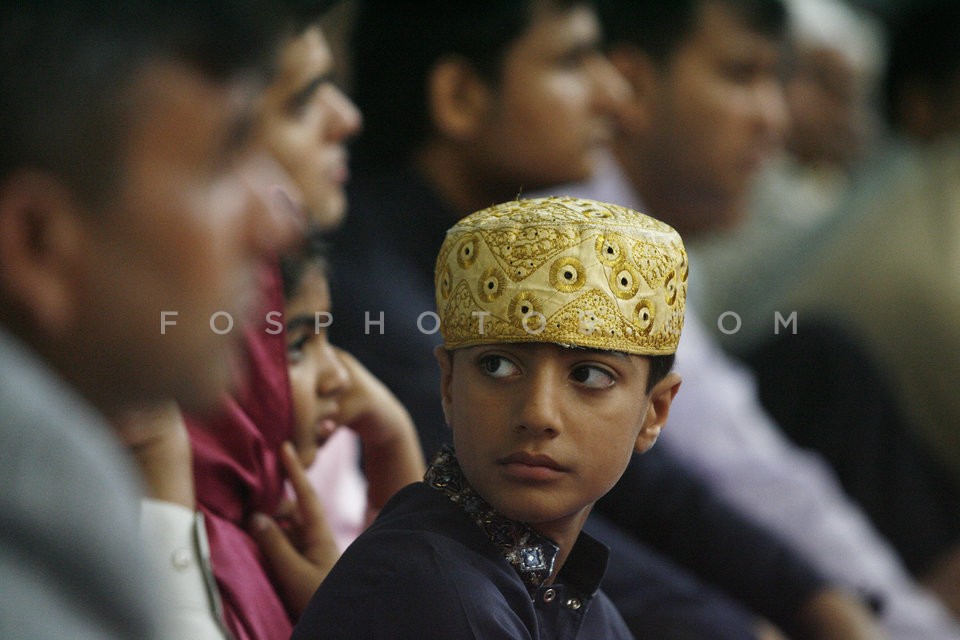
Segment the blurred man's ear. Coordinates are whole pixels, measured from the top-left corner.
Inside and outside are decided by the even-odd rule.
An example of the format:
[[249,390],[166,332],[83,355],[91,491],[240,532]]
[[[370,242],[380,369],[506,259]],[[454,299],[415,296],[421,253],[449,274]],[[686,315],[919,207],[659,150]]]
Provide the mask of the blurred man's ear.
[[661,431],[667,420],[672,402],[678,391],[681,383],[681,376],[675,372],[670,372],[654,386],[649,395],[649,402],[644,422],[635,444],[635,452],[644,453],[654,445],[659,436]]
[[938,109],[937,101],[933,99],[930,89],[912,81],[900,89],[896,106],[901,123],[901,128],[911,136],[921,140],[930,141],[943,132],[942,109]]
[[643,132],[649,127],[652,120],[653,101],[656,93],[657,69],[653,60],[636,46],[626,43],[613,46],[608,55],[610,61],[628,82],[632,91],[632,96],[620,111],[620,124],[625,133],[635,135]]
[[450,57],[436,63],[428,78],[427,95],[432,124],[437,133],[457,141],[468,140],[478,131],[490,103],[490,89],[476,73],[472,66],[461,57]]
[[75,309],[76,275],[82,272],[83,243],[84,233],[82,215],[74,194],[59,180],[45,172],[21,169],[0,181],[0,264],[0,297],[5,305],[13,307],[5,311],[20,315],[20,320],[41,333],[38,338],[59,338],[69,331]]
[[437,345],[434,350],[435,357],[439,365],[441,374],[441,402],[445,420],[449,427],[450,422],[451,388],[452,378],[452,356],[450,352],[441,345]]

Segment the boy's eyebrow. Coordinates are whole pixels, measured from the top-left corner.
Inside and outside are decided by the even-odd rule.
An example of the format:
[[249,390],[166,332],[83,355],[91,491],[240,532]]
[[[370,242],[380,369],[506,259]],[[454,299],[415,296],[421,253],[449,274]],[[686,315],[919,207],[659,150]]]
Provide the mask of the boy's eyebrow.
[[583,347],[575,346],[570,348],[572,350],[583,351],[593,353],[599,355],[616,356],[627,360],[631,354],[621,351],[609,350],[590,347]]
[[317,76],[312,79],[295,93],[290,98],[287,102],[288,106],[292,108],[296,108],[305,104],[320,87],[325,84],[333,81],[332,74],[328,72]]

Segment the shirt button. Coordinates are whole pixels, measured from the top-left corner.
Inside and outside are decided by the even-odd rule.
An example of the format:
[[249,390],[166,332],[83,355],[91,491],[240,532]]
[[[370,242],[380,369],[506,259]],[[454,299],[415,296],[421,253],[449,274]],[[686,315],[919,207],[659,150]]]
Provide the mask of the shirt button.
[[173,552],[171,559],[173,567],[179,571],[183,572],[190,568],[192,561],[191,553],[189,549],[181,548]]
[[545,603],[549,603],[553,601],[556,597],[556,592],[554,588],[550,588],[545,590],[543,594],[543,600]]
[[582,605],[581,600],[577,598],[570,598],[565,601],[564,606],[575,611],[580,609]]

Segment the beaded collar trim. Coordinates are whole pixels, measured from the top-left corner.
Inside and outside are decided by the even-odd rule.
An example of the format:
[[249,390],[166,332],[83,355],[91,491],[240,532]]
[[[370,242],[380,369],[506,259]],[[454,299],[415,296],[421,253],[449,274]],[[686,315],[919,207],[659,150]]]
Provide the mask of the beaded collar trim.
[[539,588],[551,575],[559,548],[556,544],[538,533],[524,523],[512,520],[499,513],[477,494],[464,477],[452,447],[444,445],[432,461],[424,477],[427,485],[442,492],[452,501],[463,509],[466,513],[484,532],[489,539],[501,552],[523,581],[532,599]]

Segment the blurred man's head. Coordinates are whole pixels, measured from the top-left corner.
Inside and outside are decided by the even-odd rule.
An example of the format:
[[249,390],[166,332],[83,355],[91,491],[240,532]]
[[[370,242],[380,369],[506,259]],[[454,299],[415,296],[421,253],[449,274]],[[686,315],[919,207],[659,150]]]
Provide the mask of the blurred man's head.
[[423,1],[414,3],[367,3],[358,17],[354,39],[355,95],[368,123],[359,151],[366,166],[398,161],[417,162],[458,210],[469,210],[531,190],[586,177],[593,168],[596,153],[610,138],[613,118],[627,88],[600,52],[601,31],[590,2],[557,0],[440,2]]
[[790,61],[786,85],[786,96],[791,120],[785,142],[788,151],[800,162],[807,165],[848,168],[860,158],[875,131],[877,123],[872,102],[877,79],[883,63],[883,40],[879,22],[841,0],[791,0],[788,4],[790,11]]
[[[0,324],[23,339],[104,412],[155,399],[174,397],[190,408],[210,404],[231,381],[239,326],[256,307],[252,295],[262,263],[293,238],[293,217],[269,211],[263,204],[283,172],[249,141],[264,62],[272,57],[278,32],[275,21],[252,2],[193,2],[166,0],[139,3],[55,0],[41,3],[5,3],[0,11],[0,222]],[[225,333],[230,318],[236,325]]]
[[952,0],[932,0],[922,3],[904,4],[891,22],[892,28],[888,68],[884,79],[887,117],[891,128],[898,133],[917,140],[929,141],[960,131],[960,47],[957,43],[957,35],[960,28],[960,4]]
[[622,118],[623,134],[616,139],[615,149],[648,209],[686,235],[728,225],[742,215],[743,201],[758,170],[780,143],[787,120],[780,74],[781,43],[787,19],[783,4],[770,0],[695,0],[663,2],[648,0],[605,0],[599,4],[613,62],[632,85],[634,95]]

